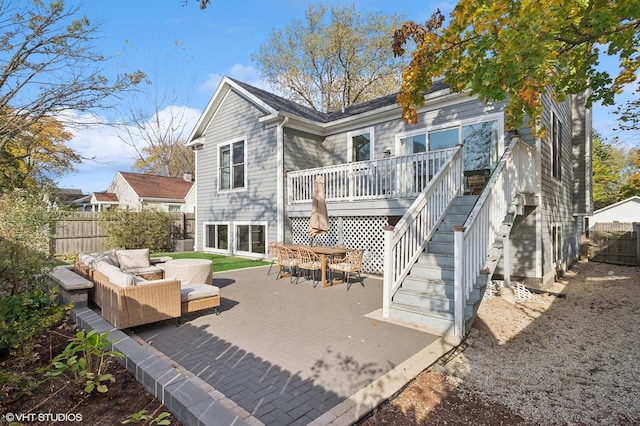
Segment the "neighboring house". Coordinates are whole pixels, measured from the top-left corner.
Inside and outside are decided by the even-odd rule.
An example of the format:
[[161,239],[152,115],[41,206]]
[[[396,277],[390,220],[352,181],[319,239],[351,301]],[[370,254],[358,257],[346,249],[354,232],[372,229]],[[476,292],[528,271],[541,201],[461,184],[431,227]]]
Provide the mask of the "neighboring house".
[[137,211],[144,209],[152,209],[169,212],[193,213],[195,208],[195,184],[190,173],[186,173],[180,178],[125,172],[117,172],[108,189],[103,192],[93,192],[91,199],[91,205],[95,212],[114,207]]
[[593,212],[593,214],[589,219],[589,227],[591,231],[596,223],[615,223],[613,222],[627,223],[640,222],[640,196],[633,196],[631,197]]
[[[310,243],[307,233],[314,182],[318,176],[323,177],[331,228],[319,241],[326,246],[341,243],[366,250],[364,272],[384,275],[383,314],[439,328],[465,333],[487,281],[494,274],[525,282],[527,286],[544,287],[577,259],[584,218],[591,213],[590,110],[584,109],[584,97],[570,97],[559,105],[545,95],[542,124],[547,130],[545,139],[534,139],[528,128],[505,132],[505,103],[486,104],[473,97],[451,93],[445,84],[435,83],[418,112],[418,124],[405,124],[394,94],[334,112],[321,113],[226,76],[221,82],[187,142],[196,152],[196,169],[199,180],[196,207],[196,250],[265,258],[269,241]],[[474,304],[465,312],[464,305]]]
[[90,196],[82,193],[82,190],[69,188],[54,188],[51,192],[51,202],[59,207],[63,206],[65,207],[69,207],[83,211],[88,204]]

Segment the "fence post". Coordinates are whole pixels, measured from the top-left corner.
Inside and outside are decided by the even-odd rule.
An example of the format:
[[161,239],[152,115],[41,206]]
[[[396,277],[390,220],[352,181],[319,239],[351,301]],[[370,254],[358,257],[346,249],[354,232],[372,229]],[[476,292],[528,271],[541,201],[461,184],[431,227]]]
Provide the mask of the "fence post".
[[634,222],[633,225],[633,231],[635,232],[636,236],[636,266],[640,266],[640,222]]

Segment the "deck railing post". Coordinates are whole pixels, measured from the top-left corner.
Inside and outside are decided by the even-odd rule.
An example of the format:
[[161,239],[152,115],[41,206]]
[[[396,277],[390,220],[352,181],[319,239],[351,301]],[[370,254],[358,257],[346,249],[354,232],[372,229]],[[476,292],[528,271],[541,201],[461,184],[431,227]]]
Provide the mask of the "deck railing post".
[[395,226],[387,226],[383,228],[384,232],[384,247],[383,270],[383,317],[388,318],[390,314],[390,305],[392,296],[391,293],[391,288],[393,284],[393,278],[394,274],[393,267],[393,253],[392,242]]
[[464,307],[466,303],[466,297],[463,280],[464,274],[464,234],[465,228],[460,226],[455,226],[453,230],[454,232],[454,318],[454,334],[462,337],[464,333]]

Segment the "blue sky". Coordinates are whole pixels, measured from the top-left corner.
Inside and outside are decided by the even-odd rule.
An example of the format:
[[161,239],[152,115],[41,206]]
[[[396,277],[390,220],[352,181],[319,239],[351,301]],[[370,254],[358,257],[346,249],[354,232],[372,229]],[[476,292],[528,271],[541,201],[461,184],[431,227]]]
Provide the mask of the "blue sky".
[[[198,7],[197,0],[189,0],[187,5],[183,7],[183,0],[114,0],[106,1],[86,0],[82,3],[66,0],[71,4],[78,4],[81,12],[94,23],[100,23],[99,37],[95,42],[96,50],[112,58],[108,65],[112,72],[122,72],[139,69],[148,74],[152,84],[141,98],[143,102],[153,103],[154,96],[172,98],[174,107],[183,110],[190,127],[198,119],[222,77],[227,75],[254,85],[263,86],[251,57],[267,39],[273,29],[282,29],[294,19],[303,19],[307,5],[318,2],[303,0],[254,0],[230,1],[212,0],[210,6],[202,12]],[[79,164],[75,173],[70,173],[58,181],[58,187],[81,189],[85,193],[106,190],[116,171],[130,171],[136,155],[109,126],[95,127],[74,130],[74,139],[68,144],[89,159]],[[396,13],[414,21],[423,22],[438,8],[447,14],[456,2],[430,2],[423,0],[388,1],[382,0],[360,0],[354,3],[363,12],[378,11],[388,14]],[[595,106],[592,126],[608,139],[618,136],[622,140],[631,136],[614,132],[615,118],[609,114],[612,108],[605,109]],[[112,111],[101,111],[102,118],[110,122],[119,119]],[[121,102],[121,111],[126,109],[126,101]]]

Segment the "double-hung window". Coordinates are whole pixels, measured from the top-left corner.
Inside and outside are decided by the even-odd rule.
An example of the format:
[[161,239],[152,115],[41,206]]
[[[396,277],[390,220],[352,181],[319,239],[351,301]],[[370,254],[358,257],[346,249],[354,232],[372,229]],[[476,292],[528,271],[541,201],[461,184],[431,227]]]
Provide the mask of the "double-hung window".
[[244,139],[242,139],[219,145],[219,190],[226,190],[242,189],[246,187],[246,144]]

